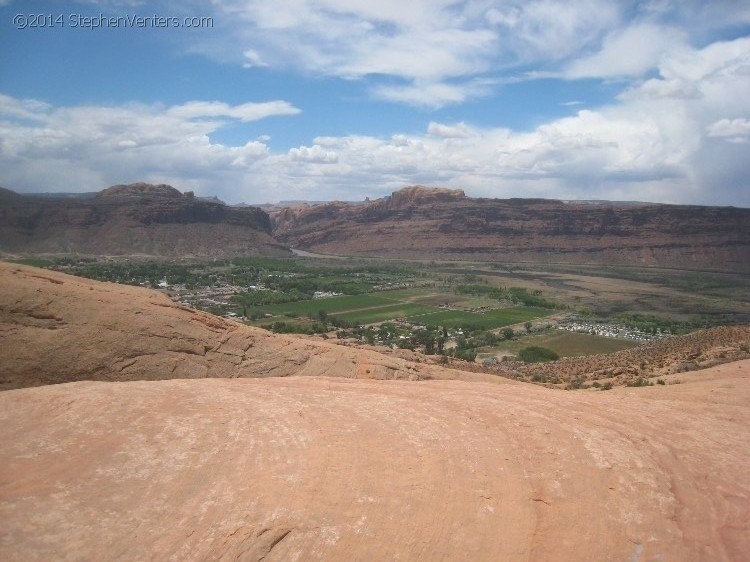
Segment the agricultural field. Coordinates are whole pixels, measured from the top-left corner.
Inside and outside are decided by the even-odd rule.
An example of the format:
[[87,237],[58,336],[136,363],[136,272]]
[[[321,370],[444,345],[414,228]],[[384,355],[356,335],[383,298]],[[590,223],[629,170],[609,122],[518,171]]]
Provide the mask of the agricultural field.
[[334,314],[334,317],[349,323],[359,325],[363,325],[383,322],[408,317],[412,315],[422,315],[430,313],[433,309],[422,305],[406,302],[400,302],[394,304],[363,310],[357,310],[341,313]]
[[413,323],[442,326],[449,328],[455,328],[470,325],[476,330],[490,330],[510,325],[517,324],[551,315],[555,311],[532,307],[514,307],[512,308],[496,309],[481,313],[469,312],[458,310],[440,310],[419,315],[410,316],[406,319]]
[[341,321],[345,325],[365,325],[396,320],[404,320],[410,324],[437,326],[452,328],[469,327],[473,330],[491,330],[512,324],[521,323],[552,314],[553,310],[530,307],[519,307],[499,308],[482,312],[446,309],[422,303],[424,295],[431,294],[430,299],[440,302],[444,302],[451,299],[451,295],[435,295],[427,290],[412,289],[407,291],[387,291],[371,294],[344,296],[339,296],[258,307],[256,312],[262,313],[262,317],[254,322],[261,325],[274,320],[285,320],[305,316],[316,319],[321,317],[321,311],[328,319]]
[[335,296],[326,298],[295,301],[281,304],[257,306],[257,310],[274,316],[285,315],[299,316],[304,315],[317,315],[319,311],[323,310],[330,315],[363,309],[372,309],[395,304],[393,300],[379,294],[362,294],[360,295],[349,295]]
[[[637,342],[629,340],[558,330],[547,330],[541,333],[535,333],[527,335],[523,335],[516,339],[504,341],[498,346],[504,351],[515,353],[526,347],[537,346],[552,350],[561,357],[565,357],[611,353],[636,346]],[[483,348],[481,352],[492,352],[490,348]]]

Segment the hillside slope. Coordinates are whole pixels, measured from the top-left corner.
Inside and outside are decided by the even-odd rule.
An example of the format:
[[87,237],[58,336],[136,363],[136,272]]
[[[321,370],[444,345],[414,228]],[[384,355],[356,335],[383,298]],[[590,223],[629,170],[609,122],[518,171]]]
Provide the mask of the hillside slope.
[[253,207],[234,208],[215,202],[196,198],[190,193],[183,194],[168,185],[132,184],[108,188],[89,198],[61,198],[21,195],[5,190],[0,195],[0,251],[8,253],[41,254],[136,255],[167,257],[215,257],[241,255],[288,255],[288,250],[271,237],[269,216],[263,211]]
[[0,334],[3,344],[0,348],[0,390],[83,380],[116,381],[216,377],[257,377],[303,375],[319,375],[370,378],[459,377],[490,380],[497,377],[456,372],[432,366],[411,363],[371,351],[352,349],[322,342],[282,336],[175,304],[165,294],[137,287],[95,281],[37,268],[0,262]]
[[274,237],[291,247],[323,253],[433,259],[465,259],[488,261],[514,261],[641,265],[750,272],[750,209],[653,204],[567,203],[551,200],[517,199],[478,199],[466,197],[462,191],[414,186],[394,192],[391,196],[363,204],[331,203],[324,205],[290,207],[273,211]]

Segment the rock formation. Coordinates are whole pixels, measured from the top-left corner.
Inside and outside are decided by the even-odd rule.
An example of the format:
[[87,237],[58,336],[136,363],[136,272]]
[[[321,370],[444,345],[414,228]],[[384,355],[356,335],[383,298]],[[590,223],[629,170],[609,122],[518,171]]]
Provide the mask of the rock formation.
[[652,204],[580,203],[533,199],[468,199],[461,190],[445,190],[416,186],[397,191],[389,197],[358,205],[336,202],[323,205],[290,207],[272,212],[274,237],[292,247],[322,253],[436,259],[466,259],[488,261],[516,261],[670,266],[684,268],[750,272],[750,209]]
[[22,195],[6,190],[0,194],[0,252],[29,254],[135,255],[169,257],[209,257],[241,255],[288,255],[288,250],[272,238],[269,216],[263,211],[253,207],[235,208],[194,197],[191,192],[183,194],[171,186],[139,183],[109,187],[91,198],[62,198]]

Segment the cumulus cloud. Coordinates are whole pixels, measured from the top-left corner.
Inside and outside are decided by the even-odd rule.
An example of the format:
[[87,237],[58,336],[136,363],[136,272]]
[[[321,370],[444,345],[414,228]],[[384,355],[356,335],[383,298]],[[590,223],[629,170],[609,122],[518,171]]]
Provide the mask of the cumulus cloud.
[[[211,16],[222,33],[185,36],[186,49],[225,61],[233,60],[247,68],[265,67],[361,81],[369,93],[377,99],[434,109],[486,96],[501,83],[521,77],[610,78],[644,77],[657,67],[664,56],[686,47],[688,42],[709,43],[714,30],[750,23],[750,4],[736,0],[690,1],[642,0],[632,3],[609,0],[390,0],[288,0],[281,10],[277,3],[260,0],[185,0],[177,10]],[[77,0],[112,7],[128,7],[141,0]]]
[[202,51],[210,56],[235,51],[241,63],[248,67],[263,66],[364,81],[369,92],[376,98],[403,104],[434,108],[455,104],[486,95],[498,81],[494,74],[499,70],[550,59],[562,60],[598,40],[622,18],[622,7],[610,0],[579,0],[572,2],[541,0],[490,2],[483,0],[415,0],[408,2],[393,0],[294,0],[286,3],[284,11],[272,3],[259,0],[217,0],[212,3],[214,18],[228,30],[223,50],[214,45],[191,45],[192,51]]
[[710,124],[707,130],[710,137],[715,137],[724,138],[732,142],[748,142],[750,139],[750,119],[741,118],[733,119],[727,119],[725,118]]
[[55,107],[33,100],[23,100],[4,95],[0,97],[0,167],[4,168],[4,183],[22,190],[56,190],[85,191],[124,181],[170,177],[182,185],[229,170],[245,169],[254,162],[268,156],[268,147],[261,141],[251,141],[241,146],[228,147],[212,142],[210,135],[231,121],[249,121],[277,115],[292,115],[300,111],[285,102],[251,103],[234,106],[219,102],[194,102],[168,107],[158,105],[130,104],[118,106],[85,106]]
[[289,156],[292,160],[313,163],[335,163],[338,159],[337,153],[333,151],[329,151],[319,145],[313,145],[312,147],[302,146],[298,148],[293,148],[289,150]]
[[430,122],[427,129],[428,134],[444,138],[465,138],[472,135],[472,131],[463,121],[455,125],[447,125],[434,122]]
[[750,136],[750,98],[736,94],[750,90],[750,72],[746,72],[750,41],[740,38],[666,56],[658,63],[658,76],[632,85],[608,106],[580,110],[569,116],[548,121],[526,132],[459,122],[430,121],[421,134],[397,131],[385,138],[362,135],[315,137],[310,144],[274,153],[259,139],[234,147],[211,142],[210,134],[229,121],[295,113],[287,103],[229,105],[222,102],[193,102],[171,107],[145,105],[53,107],[41,102],[0,95],[0,162],[8,188],[45,185],[69,190],[76,181],[82,191],[124,181],[166,181],[202,194],[215,194],[228,201],[262,202],[283,199],[357,199],[380,196],[408,184],[419,183],[465,188],[472,195],[500,197],[519,196],[614,199],[750,205],[744,141]]
[[578,59],[569,64],[562,72],[562,76],[569,79],[594,77],[601,78],[628,77],[639,77],[658,67],[660,61],[666,54],[682,48],[685,44],[683,32],[663,26],[648,23],[633,25],[623,29],[614,30],[605,37],[601,47],[596,53]]
[[286,100],[232,105],[219,101],[193,101],[170,107],[142,104],[65,107],[0,95],[0,167],[7,188],[89,190],[124,181],[162,181],[231,201],[265,202],[281,199],[354,199],[378,196],[408,184],[421,183],[463,188],[473,195],[627,199],[750,205],[746,150],[750,127],[750,84],[750,37],[717,41],[710,30],[750,22],[750,8],[731,0],[670,2],[651,0],[639,2],[625,15],[624,3],[605,0],[553,1],[417,0],[410,2],[391,0],[290,0],[283,9],[262,0],[214,0],[211,12],[226,29],[224,51],[236,51],[237,63],[361,81],[373,98],[434,109],[486,96],[510,80],[543,75],[561,80],[616,79],[622,90],[616,98],[597,106],[569,104],[570,114],[519,131],[430,114],[421,133],[396,129],[381,137],[358,135],[316,137],[295,148],[272,151],[263,136],[232,147],[212,141],[212,134],[229,123],[298,114],[299,110]]

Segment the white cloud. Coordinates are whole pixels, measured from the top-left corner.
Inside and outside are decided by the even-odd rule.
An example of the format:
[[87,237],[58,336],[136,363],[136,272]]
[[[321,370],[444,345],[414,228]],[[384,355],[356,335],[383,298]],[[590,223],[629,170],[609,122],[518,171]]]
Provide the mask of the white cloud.
[[592,1],[460,2],[333,0],[294,0],[285,11],[265,2],[217,1],[214,6],[227,20],[238,21],[227,35],[241,62],[295,68],[305,72],[364,80],[374,97],[433,109],[490,94],[503,70],[534,62],[549,75],[574,80],[585,77],[622,79],[622,93],[605,105],[593,106],[520,132],[447,117],[426,119],[422,133],[400,130],[398,125],[383,138],[361,135],[318,137],[290,150],[271,151],[263,135],[238,146],[225,146],[212,140],[212,134],[229,123],[296,114],[299,110],[285,101],[231,105],[221,101],[194,101],[171,107],[139,104],[61,107],[0,95],[0,165],[3,186],[31,190],[91,190],[126,181],[163,181],[231,201],[263,202],[284,199],[358,199],[378,196],[407,184],[420,183],[464,188],[473,195],[605,198],[750,205],[746,150],[750,129],[750,64],[750,37],[711,42],[694,48],[689,26],[678,32],[675,21],[692,17],[672,2],[640,2],[640,16],[625,26],[618,2]]
[[256,103],[252,102],[234,106],[221,102],[214,101],[210,102],[198,101],[193,101],[177,106],[172,107],[167,111],[167,115],[185,119],[196,119],[214,117],[225,117],[237,119],[243,122],[254,121],[273,116],[294,115],[301,113],[299,109],[293,106],[289,102],[276,100],[270,102]]
[[473,135],[471,130],[463,121],[455,125],[447,125],[434,122],[430,122],[427,130],[428,134],[438,137],[447,138],[465,138]]
[[750,119],[743,118],[731,119],[724,118],[711,124],[707,129],[708,135],[711,137],[723,138],[731,142],[748,142],[750,139]]
[[600,50],[592,55],[582,57],[568,65],[561,74],[569,79],[595,77],[600,78],[627,77],[639,77],[658,67],[661,60],[666,54],[683,48],[685,43],[683,32],[663,26],[651,24],[636,24],[626,28],[615,30],[606,36]]
[[622,6],[617,3],[604,0],[576,0],[570,1],[531,0],[524,2],[495,2],[486,13],[487,21],[495,27],[502,42],[506,54],[511,56],[505,62],[517,62],[524,63],[561,60],[577,53],[599,39],[601,35],[618,24],[622,16]]
[[110,184],[141,179],[153,182],[156,178],[171,177],[180,185],[207,177],[216,177],[225,170],[246,168],[269,153],[264,142],[252,141],[237,147],[228,147],[212,142],[209,135],[233,120],[246,121],[277,115],[289,115],[299,111],[285,102],[253,103],[234,106],[218,102],[192,102],[167,108],[157,105],[130,104],[104,107],[92,106],[53,107],[33,100],[18,100],[8,96],[0,96],[0,168],[4,168],[3,183],[24,190],[65,190],[76,191],[97,189]]
[[335,163],[339,159],[335,151],[328,151],[320,145],[314,145],[311,147],[302,146],[298,148],[293,148],[289,150],[289,156],[292,160],[313,163]]
[[636,86],[621,93],[618,98],[623,101],[639,99],[698,99],[701,95],[700,90],[696,87],[694,83],[681,79],[660,79],[650,79]]
[[437,83],[417,81],[411,84],[396,86],[391,85],[387,86],[383,85],[374,87],[372,93],[375,98],[393,102],[435,109],[451,104],[458,104],[473,98],[482,97],[489,94],[491,81],[483,81],[464,82],[456,84],[443,82]]
[[260,67],[269,67],[268,63],[264,62],[258,52],[252,49],[246,49],[243,53],[245,60],[243,67],[247,68]]
[[[642,78],[661,65],[662,59],[683,50],[690,53],[689,43],[704,44],[711,41],[713,32],[750,23],[750,3],[743,0],[640,0],[632,3],[613,0],[416,0],[287,0],[283,6],[264,0],[184,0],[176,11],[213,17],[220,33],[183,36],[187,49],[224,61],[231,60],[248,68],[264,67],[361,81],[369,93],[378,99],[435,109],[485,96],[499,84],[522,76],[580,78]],[[131,7],[140,0],[78,0],[114,8]]]
[[578,52],[618,23],[622,9],[617,3],[606,0],[488,2],[484,0],[414,0],[407,2],[392,0],[291,0],[281,9],[275,4],[260,0],[216,0],[211,4],[216,21],[227,29],[224,46],[193,44],[191,50],[225,58],[227,52],[236,52],[236,59],[247,67],[262,66],[294,70],[317,76],[322,75],[365,81],[368,89],[376,98],[412,105],[437,108],[486,95],[499,80],[492,74],[516,66],[550,59],[561,60]]
[[0,162],[4,185],[11,188],[90,190],[125,181],[162,181],[229,201],[263,202],[284,199],[357,199],[380,196],[405,185],[419,183],[465,188],[472,195],[629,199],[722,204],[750,205],[744,146],[737,143],[750,135],[750,98],[736,94],[750,90],[750,73],[744,71],[750,42],[740,39],[663,57],[658,68],[659,76],[630,87],[610,105],[594,109],[582,109],[572,116],[552,120],[526,132],[466,123],[428,122],[420,135],[396,130],[388,139],[368,136],[326,136],[285,152],[271,152],[261,138],[233,148],[212,142],[210,135],[229,121],[295,113],[285,102],[231,106],[222,102],[192,102],[172,107],[129,105],[110,107],[54,107],[38,102],[0,96]]
[[39,101],[26,99],[22,101],[0,93],[0,115],[17,119],[38,120],[42,119],[42,115],[51,107],[49,105]]

